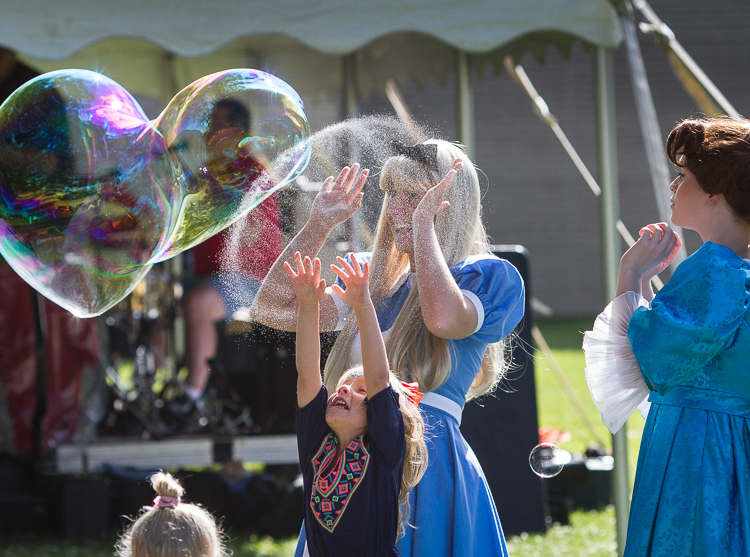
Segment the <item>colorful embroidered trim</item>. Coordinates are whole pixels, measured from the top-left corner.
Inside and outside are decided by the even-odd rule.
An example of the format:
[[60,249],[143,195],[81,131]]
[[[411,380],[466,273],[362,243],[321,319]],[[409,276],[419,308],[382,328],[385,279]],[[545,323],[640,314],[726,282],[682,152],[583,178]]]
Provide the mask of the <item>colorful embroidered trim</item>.
[[[312,460],[314,478],[310,504],[318,522],[329,532],[333,532],[344,512],[354,492],[360,484],[366,473],[370,456],[363,443],[361,436],[348,444],[343,455],[334,466],[330,468],[331,460],[336,458],[337,438],[330,432],[322,443],[321,447]],[[323,471],[331,468],[324,478],[320,476]]]

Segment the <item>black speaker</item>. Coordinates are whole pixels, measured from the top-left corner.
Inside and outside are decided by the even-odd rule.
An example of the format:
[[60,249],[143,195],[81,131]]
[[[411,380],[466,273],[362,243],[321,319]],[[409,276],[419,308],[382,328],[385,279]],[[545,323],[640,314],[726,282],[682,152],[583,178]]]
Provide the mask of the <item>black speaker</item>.
[[[232,333],[224,323],[217,324],[219,338],[216,363],[221,365],[227,379],[239,395],[242,402],[248,406],[257,432],[263,434],[284,434],[295,433],[295,419],[297,375],[295,357],[295,333],[276,330],[254,322],[249,331]],[[337,334],[325,332],[321,334],[321,367],[324,363]]]
[[532,472],[528,460],[530,452],[539,442],[531,328],[533,323],[530,305],[531,295],[528,251],[520,245],[494,246],[494,254],[516,266],[524,281],[526,297],[525,317],[514,332],[512,348],[512,366],[507,377],[494,393],[469,402],[464,409],[461,428],[463,435],[474,451],[483,469],[494,498],[505,535],[514,535],[524,532],[537,532],[546,530],[545,486],[542,480]]
[[49,505],[51,522],[55,533],[66,539],[108,539],[112,534],[110,519],[110,502],[108,486],[103,477],[97,473],[83,476],[58,475],[50,477],[47,493],[50,500]]

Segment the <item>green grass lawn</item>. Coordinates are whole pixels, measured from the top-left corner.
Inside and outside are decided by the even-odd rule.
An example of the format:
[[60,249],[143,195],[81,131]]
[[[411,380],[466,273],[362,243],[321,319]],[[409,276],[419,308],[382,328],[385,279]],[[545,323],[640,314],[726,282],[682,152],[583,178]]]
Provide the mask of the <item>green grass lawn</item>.
[[[535,371],[539,425],[553,427],[569,431],[571,435],[570,441],[558,444],[562,448],[573,453],[585,451],[587,447],[603,444],[607,452],[611,451],[612,436],[601,421],[600,415],[591,398],[584,376],[585,362],[581,348],[583,332],[590,329],[595,318],[568,319],[553,319],[539,320],[537,324],[553,353],[552,357],[557,361],[572,389],[575,397],[568,396],[553,370],[554,362],[538,351],[535,363]],[[632,487],[640,442],[645,422],[637,412],[626,423],[628,444],[629,478]],[[579,410],[579,403],[585,412],[588,423]]]
[[[611,436],[602,423],[588,392],[584,376],[584,358],[581,350],[582,332],[590,328],[593,322],[593,317],[583,319],[547,319],[538,321],[539,329],[552,350],[553,360],[537,352],[535,360],[537,399],[540,426],[549,426],[570,432],[570,440],[557,444],[571,453],[582,453],[589,447],[602,444],[608,452],[611,448]],[[554,525],[546,533],[514,536],[507,540],[511,556],[615,556],[616,552],[614,510],[611,506],[601,511],[576,511],[570,515],[570,526]],[[98,542],[76,542],[22,535],[0,540],[0,557],[110,557],[113,553],[114,539]],[[232,540],[231,547],[236,557],[285,557],[293,555],[295,540],[274,540],[266,538],[246,537]],[[631,486],[644,421],[636,414],[628,421],[628,454]],[[567,394],[556,374],[554,362],[560,367],[574,394]],[[579,405],[589,420],[583,419]]]

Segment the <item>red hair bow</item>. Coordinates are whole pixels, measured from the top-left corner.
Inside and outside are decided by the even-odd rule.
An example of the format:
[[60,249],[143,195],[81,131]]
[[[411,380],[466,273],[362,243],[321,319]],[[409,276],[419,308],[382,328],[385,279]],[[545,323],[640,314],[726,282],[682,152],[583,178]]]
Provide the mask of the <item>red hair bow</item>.
[[423,396],[423,393],[419,392],[419,385],[417,382],[407,383],[402,381],[400,382],[406,393],[406,394],[410,401],[416,406],[418,405]]

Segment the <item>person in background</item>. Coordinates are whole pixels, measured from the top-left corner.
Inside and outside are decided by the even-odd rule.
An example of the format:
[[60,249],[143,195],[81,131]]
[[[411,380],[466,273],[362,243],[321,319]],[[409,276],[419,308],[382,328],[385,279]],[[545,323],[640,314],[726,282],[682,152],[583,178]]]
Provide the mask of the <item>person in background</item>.
[[241,245],[238,252],[231,255],[239,259],[232,264],[232,272],[222,271],[221,257],[227,250],[228,235],[225,230],[187,251],[186,258],[188,272],[186,293],[181,305],[185,323],[186,343],[184,364],[187,369],[186,393],[192,401],[202,401],[211,371],[210,360],[216,356],[218,341],[217,322],[230,320],[240,306],[253,298],[266,274],[281,251],[280,215],[276,195],[272,195],[247,215],[243,234],[252,240]]
[[[242,236],[243,240],[231,254],[228,249],[229,237],[227,229],[218,233],[186,252],[186,293],[181,303],[185,324],[186,344],[184,362],[187,372],[185,391],[190,401],[201,406],[211,371],[210,360],[216,356],[218,341],[217,322],[231,320],[235,312],[244,304],[249,305],[268,271],[281,251],[281,226],[277,194],[266,199],[246,216]],[[221,183],[241,183],[243,188],[249,189],[262,173],[262,165],[251,154],[226,157],[225,150],[251,134],[250,110],[238,100],[222,99],[213,108],[210,124],[205,135],[208,173]],[[221,258],[232,257],[231,271],[226,271]]]

